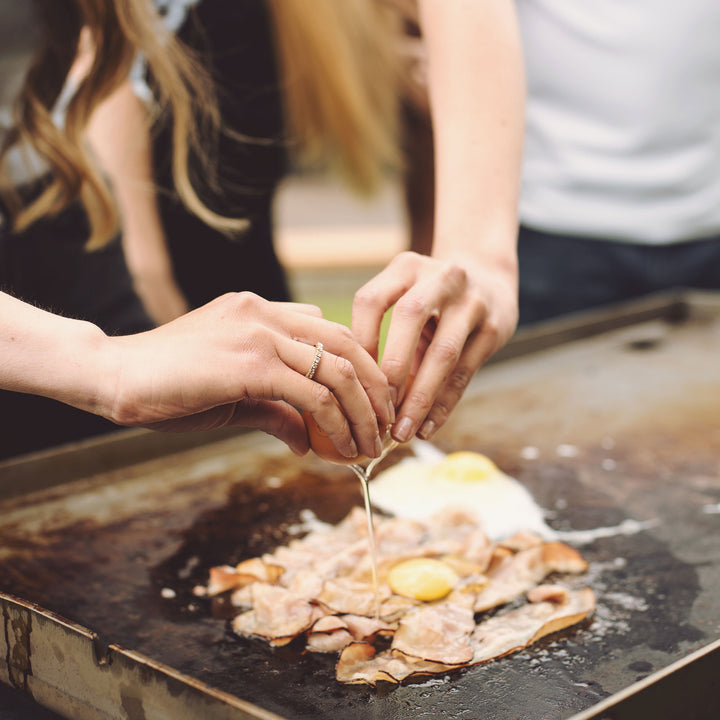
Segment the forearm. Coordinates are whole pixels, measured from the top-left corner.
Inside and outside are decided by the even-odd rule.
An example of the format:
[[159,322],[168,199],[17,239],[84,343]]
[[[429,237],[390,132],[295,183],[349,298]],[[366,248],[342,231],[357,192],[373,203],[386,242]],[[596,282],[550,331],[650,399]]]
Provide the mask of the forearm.
[[493,259],[512,270],[516,264],[517,204],[524,123],[524,72],[513,0],[420,0],[421,19],[428,52],[428,82],[433,117],[436,166],[436,201],[434,257],[449,258],[467,255]]
[[104,368],[105,360],[111,360],[106,351],[107,338],[98,327],[87,322],[65,318],[39,309],[4,293],[0,293],[0,388],[49,397],[82,409],[109,417],[109,408],[102,391],[102,381],[110,376],[109,365]]
[[146,108],[143,103],[135,94],[130,84],[126,83],[101,105],[94,114],[88,128],[89,141],[100,164],[110,179],[119,206],[123,230],[123,246],[127,263],[139,295],[157,322],[164,322],[185,312],[187,305],[175,283],[172,264],[166,245],[158,209],[151,160],[151,141]]

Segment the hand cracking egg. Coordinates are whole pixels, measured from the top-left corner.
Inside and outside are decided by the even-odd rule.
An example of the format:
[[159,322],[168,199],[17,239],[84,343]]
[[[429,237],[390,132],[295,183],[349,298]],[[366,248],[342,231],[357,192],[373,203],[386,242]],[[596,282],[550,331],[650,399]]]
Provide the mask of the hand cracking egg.
[[544,522],[542,509],[537,505],[529,491],[515,479],[502,472],[487,456],[473,452],[455,452],[435,461],[417,458],[407,458],[377,476],[370,484],[370,493],[373,504],[380,509],[397,516],[425,521],[444,507],[457,507],[475,514],[489,537],[494,540],[501,539],[521,530],[533,531],[547,538],[552,536],[552,531]]

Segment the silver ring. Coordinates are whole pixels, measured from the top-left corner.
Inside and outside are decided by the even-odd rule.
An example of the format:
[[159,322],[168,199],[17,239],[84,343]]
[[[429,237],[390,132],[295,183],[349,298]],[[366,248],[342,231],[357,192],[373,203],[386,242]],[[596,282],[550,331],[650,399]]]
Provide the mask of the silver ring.
[[322,342],[317,342],[315,346],[315,356],[312,363],[311,367],[305,375],[306,378],[311,379],[313,378],[319,365],[324,350]]

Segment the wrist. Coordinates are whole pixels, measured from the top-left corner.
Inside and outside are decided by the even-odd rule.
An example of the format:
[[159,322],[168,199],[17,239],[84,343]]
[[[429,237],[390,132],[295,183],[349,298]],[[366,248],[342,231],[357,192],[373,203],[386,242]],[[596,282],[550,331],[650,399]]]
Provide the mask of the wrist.
[[108,396],[107,389],[115,384],[112,379],[116,375],[110,345],[110,338],[97,326],[89,322],[68,320],[72,325],[64,336],[57,357],[57,372],[46,394],[83,410],[112,419],[112,403]]

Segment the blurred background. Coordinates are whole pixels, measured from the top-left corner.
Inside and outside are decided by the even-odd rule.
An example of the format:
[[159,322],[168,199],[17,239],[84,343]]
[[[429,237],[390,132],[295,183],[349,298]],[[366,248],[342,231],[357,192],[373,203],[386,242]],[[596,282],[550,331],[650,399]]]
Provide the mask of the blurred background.
[[282,185],[276,204],[277,251],[281,261],[287,270],[292,293],[296,300],[318,305],[327,319],[350,325],[352,300],[356,290],[385,267],[397,253],[407,248],[407,230],[400,186],[390,179],[377,196],[367,199],[355,195],[336,179],[322,174],[295,174]]

